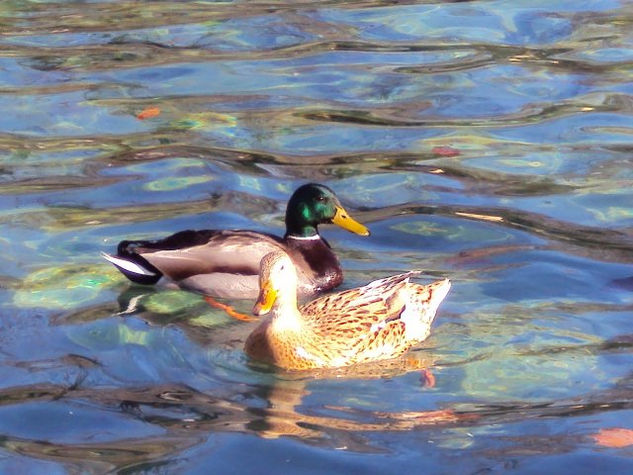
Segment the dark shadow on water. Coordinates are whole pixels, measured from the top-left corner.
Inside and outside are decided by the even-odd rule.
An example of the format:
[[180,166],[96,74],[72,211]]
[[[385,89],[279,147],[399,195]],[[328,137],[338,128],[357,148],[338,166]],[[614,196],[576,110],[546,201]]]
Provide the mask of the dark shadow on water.
[[626,290],[633,291],[633,276],[629,277],[620,279],[616,279],[612,281],[611,282],[613,286]]

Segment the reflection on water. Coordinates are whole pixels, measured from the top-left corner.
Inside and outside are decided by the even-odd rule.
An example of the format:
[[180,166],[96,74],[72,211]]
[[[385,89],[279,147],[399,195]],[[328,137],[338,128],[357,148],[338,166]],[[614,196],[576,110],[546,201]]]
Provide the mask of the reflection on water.
[[[599,448],[593,435],[606,428],[633,429],[631,384],[632,172],[631,8],[627,2],[379,2],[218,2],[11,2],[0,3],[4,26],[0,44],[0,184],[0,376],[0,472],[252,470],[253,465],[302,471],[315,466],[339,472],[355,469],[472,472],[501,469],[584,470],[589,457],[606,470],[625,470],[632,448]],[[253,228],[280,234],[286,199],[298,184],[308,180],[326,183],[373,233],[365,240],[330,227],[321,230],[342,259],[348,287],[406,269],[423,268],[427,279],[448,277],[455,283],[437,318],[431,337],[401,360],[348,372],[297,374],[279,372],[246,360],[241,346],[255,323],[235,322],[191,293],[133,287],[98,256],[124,238],[154,238],[189,228]],[[236,302],[237,310],[249,313],[252,302]]]

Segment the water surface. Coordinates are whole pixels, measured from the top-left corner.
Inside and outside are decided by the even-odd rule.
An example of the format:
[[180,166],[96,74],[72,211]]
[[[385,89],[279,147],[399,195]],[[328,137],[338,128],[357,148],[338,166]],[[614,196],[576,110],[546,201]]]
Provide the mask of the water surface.
[[[631,468],[632,447],[605,447],[595,435],[613,427],[633,430],[632,332],[633,296],[633,121],[633,5],[628,1],[524,1],[448,2],[272,2],[8,1],[0,4],[0,255],[0,471],[9,473],[122,472],[252,473],[290,469],[294,472],[377,473],[426,470],[433,473],[624,471]],[[372,237],[362,238],[333,227],[322,229],[346,269],[345,288],[410,268],[423,268],[425,280],[449,276],[454,285],[438,316],[431,337],[408,355],[434,375],[435,384],[400,360],[357,374],[292,375],[251,364],[241,350],[252,324],[234,321],[192,293],[132,286],[98,255],[124,238],[152,238],[191,228],[250,228],[282,234],[285,203],[294,188],[308,180],[332,186],[350,212],[372,229]],[[237,302],[237,308],[248,312],[252,302]]]

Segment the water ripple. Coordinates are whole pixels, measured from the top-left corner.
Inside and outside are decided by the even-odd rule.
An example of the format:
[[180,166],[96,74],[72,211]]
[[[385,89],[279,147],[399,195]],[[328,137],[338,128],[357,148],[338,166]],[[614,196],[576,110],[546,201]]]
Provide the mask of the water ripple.
[[[631,251],[633,244],[631,115],[633,111],[631,8],[621,1],[457,1],[249,2],[32,1],[1,4],[0,63],[0,278],[1,471],[244,471],[264,465],[271,470],[317,466],[333,473],[366,470],[369,462],[376,471],[476,472],[541,465],[547,471],[586,469],[587,456],[596,456],[602,469],[617,472],[626,452],[596,452],[594,434],[607,427],[627,428],[631,412]],[[405,269],[423,269],[423,281],[449,276],[454,284],[427,341],[399,361],[348,371],[289,374],[253,363],[241,351],[252,325],[233,321],[192,293],[130,286],[98,253],[113,251],[120,239],[162,237],[181,229],[250,228],[282,235],[285,204],[292,190],[308,180],[330,185],[351,213],[370,227],[372,236],[364,239],[328,225],[320,229],[342,260],[347,287]],[[240,311],[249,312],[253,302],[234,302]]]

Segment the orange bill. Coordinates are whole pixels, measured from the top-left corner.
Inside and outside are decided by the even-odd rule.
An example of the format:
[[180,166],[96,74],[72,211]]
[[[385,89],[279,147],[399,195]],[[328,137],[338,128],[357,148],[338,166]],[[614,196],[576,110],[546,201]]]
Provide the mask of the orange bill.
[[271,309],[275,302],[277,298],[277,291],[273,289],[270,282],[263,282],[261,285],[261,289],[257,300],[253,308],[253,314],[259,316],[267,314]]

